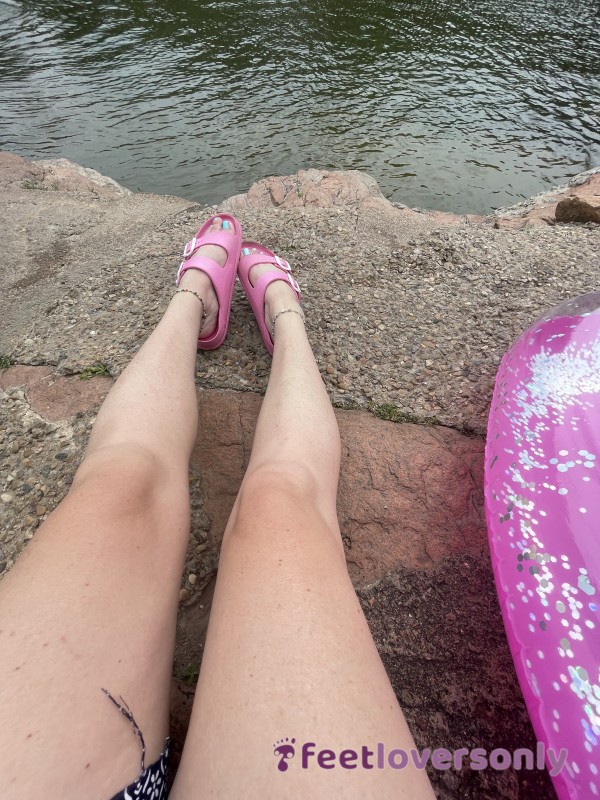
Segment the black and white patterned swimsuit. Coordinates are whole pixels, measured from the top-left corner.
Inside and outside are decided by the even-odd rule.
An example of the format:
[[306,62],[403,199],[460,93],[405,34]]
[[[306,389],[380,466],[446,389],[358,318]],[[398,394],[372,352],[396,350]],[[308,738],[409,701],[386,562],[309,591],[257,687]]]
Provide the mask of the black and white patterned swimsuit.
[[157,760],[149,766],[145,767],[146,746],[142,732],[125,700],[121,697],[119,703],[108,690],[102,688],[104,693],[127,720],[131,723],[134,733],[138,738],[141,745],[141,765],[139,778],[114,796],[111,800],[165,800],[168,796],[168,767],[169,737],[165,741],[163,751]]
[[168,738],[165,743],[165,747],[158,760],[144,770],[136,781],[131,784],[112,798],[112,800],[166,800],[168,795],[167,767],[169,744]]

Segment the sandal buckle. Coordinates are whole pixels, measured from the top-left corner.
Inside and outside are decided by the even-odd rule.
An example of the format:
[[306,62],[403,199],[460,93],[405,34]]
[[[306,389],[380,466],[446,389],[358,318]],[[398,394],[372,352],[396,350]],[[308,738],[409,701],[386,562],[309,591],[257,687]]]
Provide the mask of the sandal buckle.
[[300,295],[301,291],[298,283],[292,275],[288,272],[287,277],[293,289]]
[[278,266],[282,269],[287,272],[291,272],[291,268],[290,264],[286,260],[279,257],[279,256],[275,255],[275,260]]
[[184,245],[183,255],[186,259],[191,256],[197,247],[196,242],[196,235],[191,240]]

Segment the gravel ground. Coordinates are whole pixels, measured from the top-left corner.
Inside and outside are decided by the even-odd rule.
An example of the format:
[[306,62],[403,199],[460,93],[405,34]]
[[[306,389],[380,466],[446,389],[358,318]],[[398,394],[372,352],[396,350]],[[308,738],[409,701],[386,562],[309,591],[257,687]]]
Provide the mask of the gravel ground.
[[[508,345],[537,317],[568,297],[596,289],[600,262],[600,231],[597,226],[539,226],[515,232],[471,225],[402,237],[402,231],[360,231],[353,211],[341,209],[276,209],[269,211],[246,210],[240,215],[247,236],[265,243],[290,259],[301,285],[309,335],[332,399],[338,404],[389,405],[420,418],[435,418],[442,424],[483,434],[497,364]],[[158,321],[170,295],[181,246],[211,210],[193,206],[172,215],[138,241],[117,247],[111,242],[111,258],[102,252],[101,269],[90,263],[84,281],[67,268],[72,252],[57,275],[59,293],[20,335],[0,344],[15,363],[56,365],[61,373],[79,372],[95,363],[104,363],[116,377]],[[270,361],[239,283],[236,288],[229,336],[221,350],[197,356],[199,386],[264,392]],[[7,291],[17,301],[19,289]]]
[[0,512],[2,523],[2,536],[0,540],[0,576],[5,569],[9,569],[27,541],[31,539],[39,525],[60,501],[70,485],[75,471],[81,458],[94,414],[81,415],[71,424],[67,422],[49,422],[34,411],[21,388],[10,388],[0,394],[0,462],[2,466],[2,476],[0,500]]

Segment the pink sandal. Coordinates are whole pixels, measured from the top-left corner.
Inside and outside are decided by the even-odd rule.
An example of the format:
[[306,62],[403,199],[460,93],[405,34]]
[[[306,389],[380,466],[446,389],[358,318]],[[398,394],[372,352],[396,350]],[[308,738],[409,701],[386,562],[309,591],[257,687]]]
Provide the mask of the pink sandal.
[[[241,255],[238,266],[238,275],[255,314],[263,340],[270,354],[273,355],[274,345],[269,331],[265,323],[264,297],[268,285],[277,280],[289,282],[299,301],[301,292],[299,285],[292,275],[289,263],[261,244],[250,241],[243,241],[242,248],[256,248],[260,251],[249,255]],[[261,274],[255,285],[250,282],[249,275],[251,268],[257,264],[268,264],[273,263],[277,269]]]
[[[197,269],[207,274],[213,285],[219,304],[217,327],[210,336],[198,339],[198,348],[202,350],[212,350],[218,348],[226,339],[237,266],[241,251],[242,229],[238,220],[231,215],[223,213],[214,215],[205,222],[191,241],[186,243],[183,253],[185,259],[181,264],[177,272],[176,283],[178,287],[183,276],[188,269]],[[221,246],[227,252],[227,260],[223,268],[213,259],[200,255],[196,255],[198,248],[209,244]],[[222,230],[210,232],[209,228],[217,217],[223,221],[228,221],[233,225],[234,235]]]

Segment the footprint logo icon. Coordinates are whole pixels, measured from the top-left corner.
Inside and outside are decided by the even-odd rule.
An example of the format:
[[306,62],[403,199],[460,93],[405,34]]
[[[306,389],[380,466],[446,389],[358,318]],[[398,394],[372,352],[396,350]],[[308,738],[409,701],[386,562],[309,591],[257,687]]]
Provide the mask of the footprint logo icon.
[[284,739],[277,741],[274,747],[274,755],[279,757],[279,759],[277,767],[279,771],[284,772],[288,770],[289,766],[288,761],[295,756],[295,746],[294,748],[295,738],[290,739],[287,737]]

